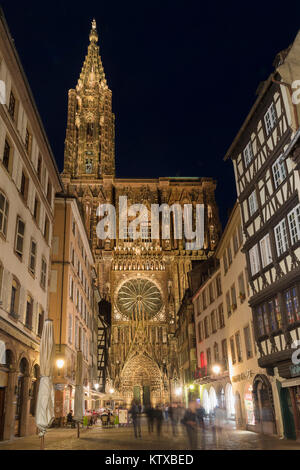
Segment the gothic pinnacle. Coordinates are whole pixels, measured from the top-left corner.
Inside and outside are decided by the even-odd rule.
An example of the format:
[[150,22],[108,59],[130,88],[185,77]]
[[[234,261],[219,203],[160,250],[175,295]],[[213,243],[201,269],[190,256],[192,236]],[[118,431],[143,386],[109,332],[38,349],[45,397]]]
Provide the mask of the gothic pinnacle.
[[89,37],[91,43],[92,42],[97,42],[98,40],[98,35],[96,27],[96,21],[94,18],[92,21],[92,29],[91,29]]

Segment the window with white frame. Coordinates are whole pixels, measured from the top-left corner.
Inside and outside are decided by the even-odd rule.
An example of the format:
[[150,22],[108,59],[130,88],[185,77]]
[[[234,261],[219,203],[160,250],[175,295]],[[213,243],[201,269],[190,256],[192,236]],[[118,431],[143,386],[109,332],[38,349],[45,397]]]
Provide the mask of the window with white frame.
[[271,249],[269,233],[260,240],[260,249],[261,253],[262,265],[263,268],[269,265],[272,261],[272,254]]
[[291,243],[294,244],[300,240],[300,204],[298,204],[293,210],[288,213],[288,220],[290,232],[291,239]]
[[253,153],[252,144],[250,140],[249,142],[245,148],[243,152],[245,165],[246,167],[249,166],[250,163],[253,158]]
[[258,246],[256,243],[249,251],[249,256],[251,271],[252,276],[253,276],[259,272],[260,266],[259,253]]
[[275,188],[277,188],[285,179],[287,175],[284,161],[281,156],[277,158],[275,162],[272,166],[272,171],[274,180]]
[[21,259],[23,255],[24,233],[25,235],[25,223],[18,217],[17,216],[16,230],[15,249],[16,254],[17,254]]
[[34,275],[35,274],[36,262],[37,245],[35,241],[32,238],[31,241],[30,249],[29,264],[29,268],[30,272]]
[[285,219],[284,219],[275,226],[274,231],[276,244],[277,252],[278,256],[279,256],[285,252],[288,248],[287,230],[286,223]]
[[272,103],[265,114],[264,119],[266,130],[267,135],[269,135],[271,131],[274,127],[276,122],[276,113],[274,103]]
[[248,199],[249,204],[249,208],[250,216],[251,216],[255,213],[258,208],[257,198],[256,194],[256,190],[254,190],[250,195]]

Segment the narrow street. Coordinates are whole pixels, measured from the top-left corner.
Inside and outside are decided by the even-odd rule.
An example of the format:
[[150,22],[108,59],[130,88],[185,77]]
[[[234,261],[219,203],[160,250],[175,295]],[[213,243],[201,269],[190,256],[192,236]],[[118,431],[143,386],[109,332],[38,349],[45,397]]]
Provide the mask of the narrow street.
[[[92,428],[81,430],[80,437],[78,440],[76,430],[72,429],[50,429],[45,438],[45,449],[48,450],[189,450],[184,427],[179,426],[178,431],[178,436],[174,437],[172,435],[171,427],[164,426],[161,436],[158,438],[155,432],[149,436],[146,424],[142,424],[142,439],[135,439],[132,426],[117,428],[112,428],[104,429],[100,426],[96,425]],[[221,433],[214,434],[211,429],[207,429],[204,434],[199,433],[198,446],[198,450],[300,450],[300,442],[281,440],[274,437],[259,435],[255,433],[247,431],[240,431],[229,429],[223,429]],[[35,435],[29,437],[17,438],[10,442],[0,442],[0,450],[39,450],[40,446],[39,436]]]

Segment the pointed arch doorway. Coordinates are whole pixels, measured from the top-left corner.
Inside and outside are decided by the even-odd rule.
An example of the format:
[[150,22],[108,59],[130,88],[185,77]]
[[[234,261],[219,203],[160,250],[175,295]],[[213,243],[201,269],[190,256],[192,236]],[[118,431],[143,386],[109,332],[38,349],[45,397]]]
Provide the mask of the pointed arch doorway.
[[141,405],[146,406],[150,404],[154,405],[164,401],[163,390],[162,375],[157,363],[149,356],[145,354],[136,354],[127,361],[121,373],[121,392],[128,405],[135,398]]

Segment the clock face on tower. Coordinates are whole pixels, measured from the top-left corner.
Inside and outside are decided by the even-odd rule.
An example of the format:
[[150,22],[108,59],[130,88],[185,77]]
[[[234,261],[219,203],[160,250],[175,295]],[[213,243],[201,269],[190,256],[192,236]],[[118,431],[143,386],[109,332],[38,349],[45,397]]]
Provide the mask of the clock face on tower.
[[121,287],[117,295],[116,303],[120,312],[127,317],[131,318],[137,314],[135,313],[142,313],[149,318],[157,314],[160,310],[162,306],[162,296],[157,286],[152,282],[146,279],[133,279],[125,282]]
[[91,174],[93,169],[93,163],[91,159],[89,158],[87,158],[85,162],[85,170],[87,174]]

